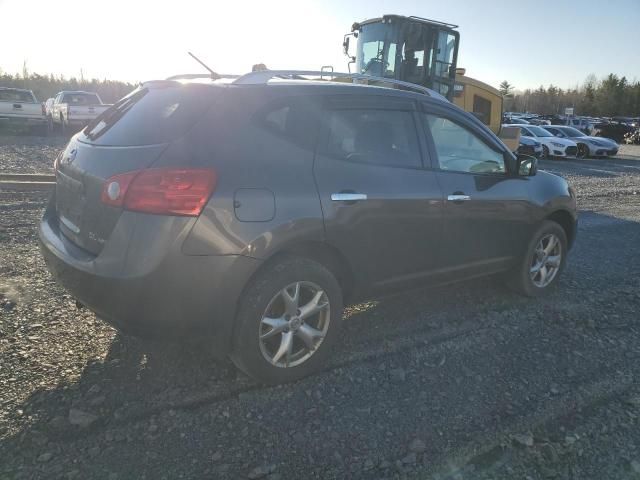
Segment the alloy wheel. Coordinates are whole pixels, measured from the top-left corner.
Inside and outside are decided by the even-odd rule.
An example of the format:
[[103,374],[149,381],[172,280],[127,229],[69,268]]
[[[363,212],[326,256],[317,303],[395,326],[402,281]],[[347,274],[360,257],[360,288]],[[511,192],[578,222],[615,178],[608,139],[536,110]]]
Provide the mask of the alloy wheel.
[[261,319],[259,330],[260,349],[265,359],[274,366],[284,368],[293,367],[306,361],[316,352],[326,336],[330,321],[330,304],[327,294],[317,284],[310,282],[302,281],[288,285],[277,293],[270,301]]
[[588,146],[582,143],[579,143],[577,149],[577,155],[576,153],[577,158],[585,158],[588,156],[589,150]]
[[539,241],[535,249],[530,268],[530,278],[534,285],[539,288],[543,288],[549,285],[555,278],[560,268],[562,260],[562,245],[558,237],[554,234],[550,233],[542,237]]

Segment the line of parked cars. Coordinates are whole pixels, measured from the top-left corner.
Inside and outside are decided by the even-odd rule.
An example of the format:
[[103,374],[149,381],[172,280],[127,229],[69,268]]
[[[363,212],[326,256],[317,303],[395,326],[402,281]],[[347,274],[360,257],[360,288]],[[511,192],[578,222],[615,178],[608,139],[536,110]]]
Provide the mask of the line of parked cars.
[[636,117],[597,117],[577,116],[555,115],[542,115],[527,113],[505,112],[503,115],[503,124],[516,124],[527,125],[529,124],[542,126],[549,125],[568,126],[580,131],[590,136],[607,138],[619,143],[626,142],[628,138],[633,136],[635,132],[640,129],[640,118]]
[[[534,156],[538,158],[559,158],[574,157],[579,158],[615,156],[619,149],[618,142],[614,139],[602,136],[600,131],[598,135],[583,131],[587,128],[577,128],[571,125],[552,124],[549,119],[545,119],[540,116],[528,116],[528,119],[523,116],[515,116],[511,113],[511,116],[505,115],[505,122],[504,127],[514,127],[520,129],[520,143],[518,149],[518,153]],[[584,127],[586,118],[567,118],[565,122]]]
[[37,134],[47,134],[58,128],[62,134],[73,133],[79,130],[93,120],[111,105],[104,104],[97,93],[84,91],[63,91],[43,103],[39,102],[33,92],[27,89],[0,87],[0,127],[7,127],[15,129],[28,129]]

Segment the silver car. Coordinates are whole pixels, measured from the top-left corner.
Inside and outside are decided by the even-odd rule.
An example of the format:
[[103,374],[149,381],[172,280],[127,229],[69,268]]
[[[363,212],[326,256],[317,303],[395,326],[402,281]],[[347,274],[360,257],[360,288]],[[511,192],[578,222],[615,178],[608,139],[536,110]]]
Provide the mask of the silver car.
[[570,139],[577,143],[578,147],[577,157],[580,158],[613,156],[617,154],[619,146],[614,140],[606,138],[590,136],[572,127],[568,126],[551,125],[549,126],[541,126],[555,136],[561,138]]

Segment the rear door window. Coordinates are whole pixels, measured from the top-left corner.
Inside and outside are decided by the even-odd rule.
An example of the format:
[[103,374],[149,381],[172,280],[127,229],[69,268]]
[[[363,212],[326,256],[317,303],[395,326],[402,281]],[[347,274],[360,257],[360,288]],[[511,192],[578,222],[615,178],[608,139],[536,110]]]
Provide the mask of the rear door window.
[[369,109],[357,110],[334,110],[328,112],[328,133],[325,148],[326,154],[341,160],[399,167],[421,167],[422,163],[419,148],[416,128],[412,113],[408,111],[378,110]]
[[184,85],[173,82],[163,82],[159,85],[149,85],[138,88],[108,109],[84,129],[84,141],[102,145],[129,146],[168,143],[184,135],[204,114],[211,105],[219,88],[201,84],[190,84]]

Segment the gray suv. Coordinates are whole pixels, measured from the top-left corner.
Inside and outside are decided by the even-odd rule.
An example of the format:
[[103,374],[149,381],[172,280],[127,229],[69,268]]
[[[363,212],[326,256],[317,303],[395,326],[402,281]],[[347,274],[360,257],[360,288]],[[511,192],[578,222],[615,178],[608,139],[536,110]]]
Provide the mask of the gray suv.
[[435,94],[332,81],[269,78],[262,72],[228,82],[166,80],[145,83],[73,137],[56,161],[56,191],[38,228],[42,252],[52,274],[84,305],[121,330],[144,336],[194,335],[206,338],[217,354],[231,357],[240,369],[266,383],[292,381],[320,368],[338,339],[344,304],[400,287],[442,283],[501,272],[513,288],[532,297],[546,292],[556,284],[576,234],[576,203],[573,191],[562,178],[537,170],[535,158],[514,156],[480,121]]

